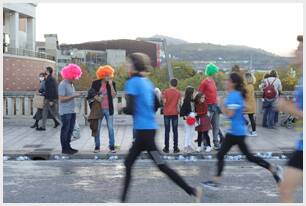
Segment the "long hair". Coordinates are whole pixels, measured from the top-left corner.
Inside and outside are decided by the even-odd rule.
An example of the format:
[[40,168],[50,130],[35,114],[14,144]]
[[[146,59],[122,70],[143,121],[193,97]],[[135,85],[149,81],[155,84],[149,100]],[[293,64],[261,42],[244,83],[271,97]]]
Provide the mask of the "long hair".
[[234,89],[240,92],[243,98],[246,98],[246,92],[244,83],[242,78],[239,74],[235,73],[231,73],[230,76],[231,81],[234,85]]
[[198,92],[195,97],[194,100],[195,104],[199,104],[200,102],[201,97],[202,99],[203,93],[202,92]]
[[187,100],[192,101],[192,97],[194,92],[194,88],[190,86],[187,86],[185,90],[185,94],[184,98]]

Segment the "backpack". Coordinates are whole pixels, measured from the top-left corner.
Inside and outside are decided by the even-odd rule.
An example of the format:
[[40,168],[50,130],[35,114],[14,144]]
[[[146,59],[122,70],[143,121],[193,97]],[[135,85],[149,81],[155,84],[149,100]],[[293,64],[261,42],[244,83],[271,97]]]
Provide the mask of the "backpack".
[[268,84],[263,90],[263,98],[268,99],[274,99],[276,97],[277,93],[275,88],[273,84],[275,82],[276,78],[275,78],[271,84],[267,79],[268,83]]

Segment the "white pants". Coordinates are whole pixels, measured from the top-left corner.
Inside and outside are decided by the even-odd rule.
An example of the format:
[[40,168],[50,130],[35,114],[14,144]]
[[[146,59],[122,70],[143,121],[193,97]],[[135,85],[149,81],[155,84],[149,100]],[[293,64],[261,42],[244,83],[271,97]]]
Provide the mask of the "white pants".
[[184,146],[186,147],[191,146],[192,142],[192,138],[194,134],[195,130],[195,126],[193,125],[191,126],[186,123],[186,121],[184,121],[185,131],[185,144]]

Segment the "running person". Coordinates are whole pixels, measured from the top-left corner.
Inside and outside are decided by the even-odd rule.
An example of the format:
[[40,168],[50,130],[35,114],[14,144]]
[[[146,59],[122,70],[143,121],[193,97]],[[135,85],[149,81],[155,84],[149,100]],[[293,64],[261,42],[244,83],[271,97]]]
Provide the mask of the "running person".
[[[285,167],[283,180],[280,185],[280,202],[293,202],[294,198],[294,194],[293,194],[297,187],[303,183],[303,132],[301,132],[300,137],[298,141],[296,146],[296,150],[291,158],[288,162],[286,167]],[[303,118],[303,84],[302,77],[296,89],[296,105],[281,99],[278,104],[278,108],[280,111],[289,113],[293,115],[301,121]],[[303,36],[298,36],[299,45],[296,54],[297,64],[298,68],[302,70],[303,66]]]
[[124,163],[126,168],[126,173],[124,183],[124,187],[122,192],[121,201],[124,202],[127,200],[127,193],[131,178],[131,170],[135,161],[142,151],[147,151],[150,157],[162,172],[164,173],[187,193],[194,198],[196,202],[200,202],[202,194],[201,188],[195,188],[190,186],[173,170],[169,168],[163,159],[161,159],[160,154],[155,143],[155,134],[158,127],[155,117],[156,106],[154,109],[154,87],[150,80],[143,76],[150,67],[150,59],[147,55],[140,53],[133,53],[128,57],[127,65],[130,78],[125,85],[125,91],[127,100],[127,104],[125,108],[123,108],[124,113],[133,115],[133,126],[134,128],[135,140],[127,155]]
[[223,113],[229,118],[231,122],[229,130],[222,145],[220,150],[217,155],[218,162],[217,163],[217,172],[215,176],[212,181],[202,182],[203,186],[212,188],[217,189],[220,185],[219,181],[224,167],[224,157],[228,152],[232,146],[237,145],[242,153],[246,156],[247,160],[267,169],[273,174],[273,176],[277,183],[279,183],[281,179],[280,176],[280,172],[281,168],[278,166],[274,167],[269,163],[263,159],[255,156],[251,154],[245,142],[246,134],[246,128],[245,121],[243,116],[244,106],[244,100],[246,92],[244,88],[243,79],[236,73],[232,73],[228,76],[230,77],[227,84],[228,95],[222,108]]

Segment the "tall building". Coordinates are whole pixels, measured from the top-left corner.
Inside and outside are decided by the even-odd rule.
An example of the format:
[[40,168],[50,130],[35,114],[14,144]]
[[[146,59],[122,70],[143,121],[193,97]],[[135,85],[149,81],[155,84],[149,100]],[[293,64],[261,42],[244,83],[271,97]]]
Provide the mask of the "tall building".
[[35,27],[36,17],[36,4],[32,3],[7,3],[3,5],[3,22],[4,44],[4,51],[8,50],[8,48],[21,49],[25,49],[33,51],[35,50],[35,43],[36,37],[35,35],[36,31]]

